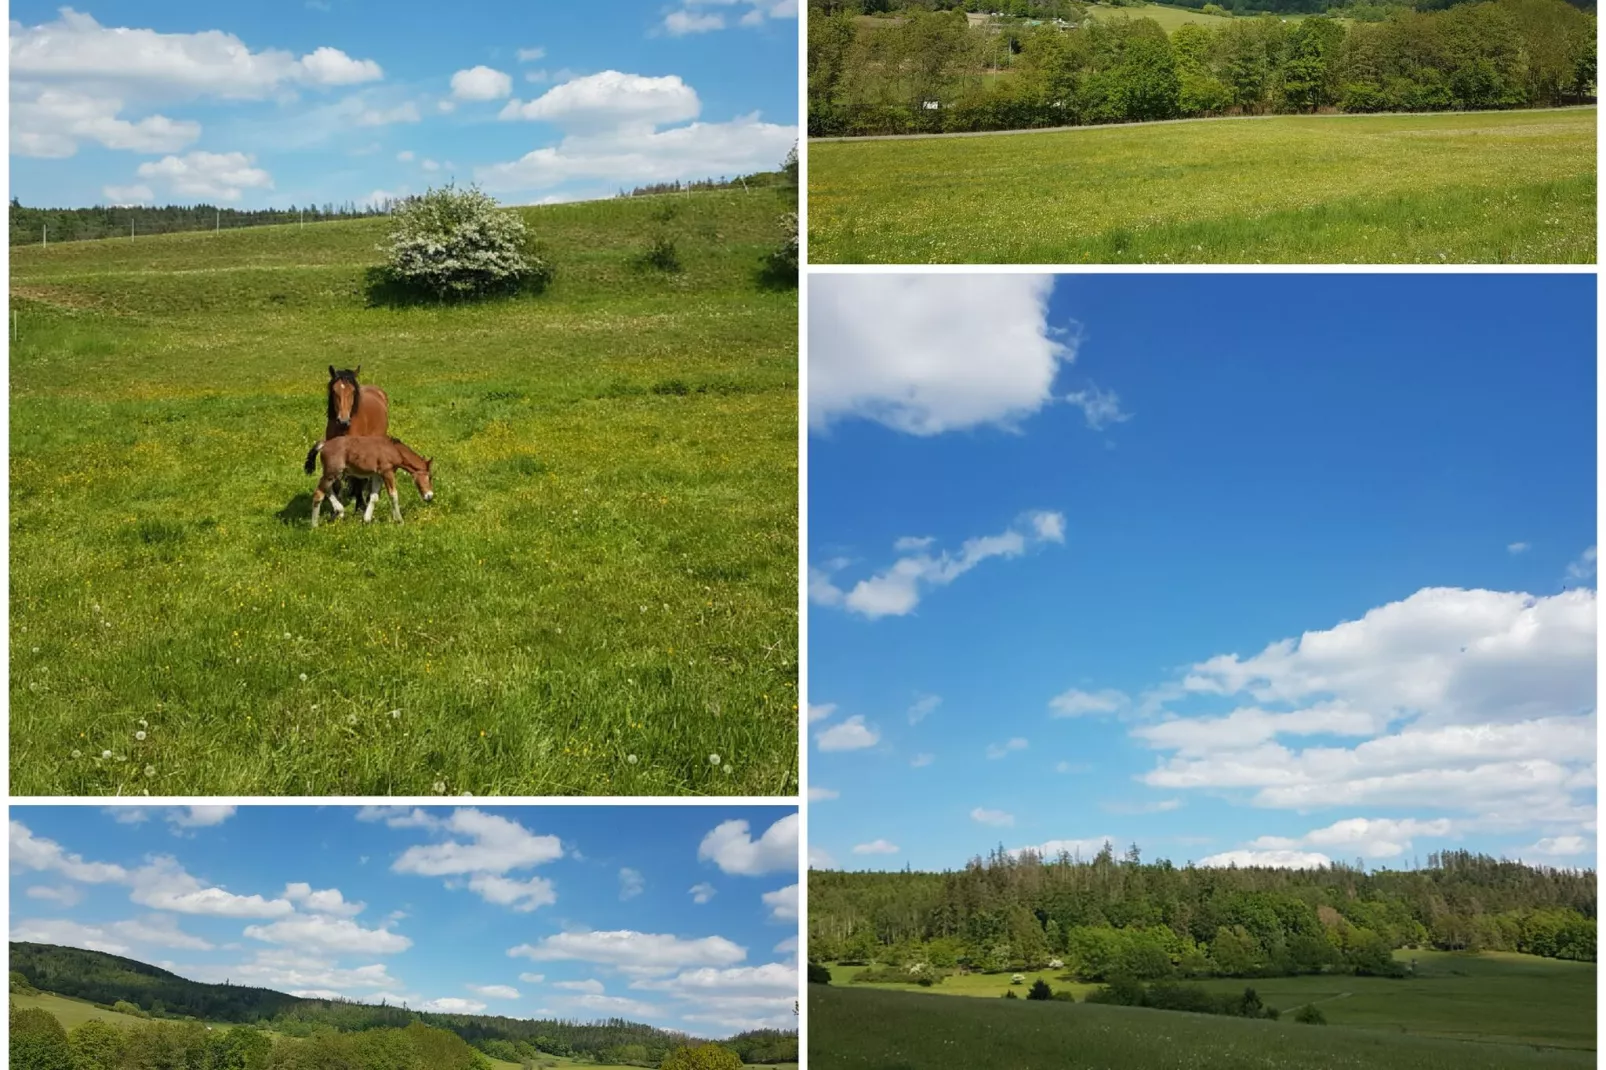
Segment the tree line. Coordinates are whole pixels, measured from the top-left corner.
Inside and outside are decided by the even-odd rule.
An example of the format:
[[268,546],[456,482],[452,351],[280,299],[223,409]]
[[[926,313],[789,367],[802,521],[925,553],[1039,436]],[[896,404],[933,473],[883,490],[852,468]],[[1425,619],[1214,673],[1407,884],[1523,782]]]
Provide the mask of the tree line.
[[1092,860],[997,850],[957,872],[810,872],[809,957],[811,962],[874,963],[909,977],[958,969],[996,971],[1062,968],[1080,981],[1153,981],[1181,977],[1255,977],[1327,972],[1398,976],[1408,971],[1392,954],[1399,948],[1515,951],[1556,958],[1595,961],[1596,882],[1594,873],[1525,865],[1461,851],[1436,854],[1420,869],[1371,871],[1340,864],[1318,869],[1174,867],[1169,861],[1145,864],[1135,846],[1120,860],[1107,844]]
[[209,204],[153,206],[102,206],[86,208],[31,208],[13,198],[9,205],[10,245],[39,244],[47,239],[52,242],[127,237],[132,226],[135,236],[143,235],[360,218],[388,214],[392,206],[389,201],[366,205],[352,203],[297,206],[281,209],[234,209]]
[[1321,15],[1290,21],[1271,16],[1233,20],[1217,26],[1187,23],[1168,35],[1153,19],[1084,20],[1071,28],[1051,23],[994,28],[969,26],[962,12],[911,11],[897,20],[864,20],[845,12],[810,19],[808,26],[808,128],[810,137],[993,130],[1157,120],[1186,117],[1290,113],[1472,110],[1574,104],[1594,99],[1596,75],[1595,17],[1561,0],[1490,0],[1427,11],[1397,9],[1381,22],[1347,22]]

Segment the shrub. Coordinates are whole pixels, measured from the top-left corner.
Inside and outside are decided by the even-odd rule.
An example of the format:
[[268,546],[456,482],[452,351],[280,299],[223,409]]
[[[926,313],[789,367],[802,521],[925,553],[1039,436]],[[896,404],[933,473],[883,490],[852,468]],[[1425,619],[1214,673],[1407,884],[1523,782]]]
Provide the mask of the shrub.
[[1016,999],[1018,998],[1012,989],[1006,989],[1006,990],[1002,998],[1009,999]]
[[462,189],[449,185],[403,201],[393,212],[393,227],[387,243],[379,247],[387,256],[387,272],[391,281],[442,300],[471,298],[545,284],[551,278],[550,268],[530,251],[528,234],[517,212],[500,209],[493,198],[474,187]]
[[807,979],[809,984],[822,984],[829,985],[831,981],[831,972],[825,965],[814,962],[808,962],[808,968]]
[[22,1009],[13,1008],[10,1013],[9,1066],[15,1070],[72,1070],[72,1058],[66,1031],[55,1017],[45,1010],[36,1008]]
[[102,1070],[107,1067],[119,1066],[124,1047],[122,1031],[109,1023],[95,1019],[91,1019],[74,1028],[68,1036],[74,1070]]
[[144,1018],[149,1018],[150,1014],[140,1007],[127,1001],[119,1000],[113,1004],[111,1009],[116,1012],[127,1015]]
[[1047,1001],[1053,998],[1053,991],[1044,979],[1038,978],[1031,987],[1026,998],[1030,1000]]
[[709,1043],[693,1047],[681,1047],[668,1054],[661,1063],[661,1070],[742,1070],[742,1060],[732,1050],[718,1044]]
[[36,994],[37,990],[23,973],[16,971],[10,971],[10,989],[11,993],[27,995]]
[[1298,1009],[1294,1016],[1294,1020],[1303,1024],[1322,1025],[1328,1024],[1322,1010],[1314,1004],[1306,1004]]
[[645,268],[651,268],[669,273],[679,273],[682,267],[674,240],[664,235],[658,235],[638,260],[639,265]]
[[800,250],[799,221],[798,212],[789,212],[782,217],[781,228],[783,235],[782,243],[764,257],[762,274],[763,280],[770,285],[782,287],[796,286],[798,281]]

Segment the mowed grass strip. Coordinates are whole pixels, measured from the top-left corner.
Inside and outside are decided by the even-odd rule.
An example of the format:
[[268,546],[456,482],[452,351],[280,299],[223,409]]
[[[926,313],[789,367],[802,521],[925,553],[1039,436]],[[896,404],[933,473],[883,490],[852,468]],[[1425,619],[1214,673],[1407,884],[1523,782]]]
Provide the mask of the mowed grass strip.
[[1419,116],[1302,116],[1198,121],[969,137],[811,143],[810,147],[809,254],[812,263],[1593,263],[1595,258],[1595,108],[1466,113]]
[[[784,794],[796,791],[796,291],[766,289],[757,276],[790,199],[756,189],[525,210],[560,275],[547,294],[474,306],[368,307],[364,282],[384,220],[101,241],[12,251],[12,301],[21,314],[11,367],[11,771],[16,794]],[[399,481],[406,524],[345,522],[308,530],[312,488],[301,461],[322,432],[327,366],[354,367],[391,396],[391,432],[435,461],[436,502],[426,507],[405,475]],[[682,272],[645,271],[636,262],[658,234],[677,242]]]
[[1247,1067],[1307,1070],[1516,1070],[1524,1068],[1593,1066],[1595,1057],[1589,1052],[1446,1040],[1379,1031],[1110,1006],[997,999],[940,999],[921,994],[833,986],[810,985],[808,994],[810,1018],[808,1064],[812,1070],[934,1070],[970,1066],[1007,1066],[1017,1070],[1153,1070],[1164,1066],[1197,1070],[1242,1070]]

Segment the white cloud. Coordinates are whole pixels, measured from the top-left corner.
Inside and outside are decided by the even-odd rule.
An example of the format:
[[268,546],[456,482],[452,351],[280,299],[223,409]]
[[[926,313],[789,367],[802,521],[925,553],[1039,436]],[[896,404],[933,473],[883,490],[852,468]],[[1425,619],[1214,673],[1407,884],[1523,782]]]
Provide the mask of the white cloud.
[[1095,430],[1101,430],[1113,423],[1125,422],[1132,416],[1121,409],[1118,395],[1112,391],[1103,391],[1090,383],[1087,389],[1066,395],[1064,400],[1082,410],[1088,427]]
[[1331,859],[1323,853],[1281,849],[1260,850],[1240,849],[1201,858],[1198,864],[1207,867],[1257,867],[1303,869],[1323,868],[1331,864]]
[[67,852],[54,841],[34,836],[23,822],[11,819],[9,826],[10,864],[37,871],[55,872],[71,880],[86,883],[108,883],[125,881],[129,874],[120,866],[108,863],[86,862],[80,855]]
[[391,828],[415,828],[438,829],[444,826],[444,821],[419,808],[403,806],[363,806],[355,816],[358,821],[369,822],[382,822]]
[[798,917],[799,884],[793,884],[784,888],[763,894],[761,898],[764,904],[770,908],[770,921],[796,921]]
[[598,1012],[611,1017],[621,1017],[648,1018],[661,1014],[661,1008],[649,1003],[622,997],[594,994],[586,994],[567,998],[563,1001],[573,1007],[589,1011]]
[[1514,542],[1507,545],[1508,554],[1516,555],[1527,552],[1531,547],[1530,543],[1522,541]]
[[393,1003],[414,1002],[414,997],[394,996],[403,989],[399,981],[388,974],[386,964],[377,963],[351,968],[338,967],[332,959],[321,956],[315,948],[265,948],[246,962],[193,965],[186,968],[185,975],[197,980],[218,983],[226,980],[284,991],[332,991],[349,995],[375,990],[372,994],[355,996],[369,1002],[376,1002],[383,996],[391,996]]
[[207,885],[191,875],[171,856],[152,858],[148,863],[128,876],[132,888],[130,899],[135,903],[155,909],[187,914],[243,918],[274,918],[292,914],[294,907],[285,899],[266,899],[259,895],[235,895],[218,886]]
[[816,742],[819,749],[827,752],[857,750],[874,746],[879,740],[879,733],[874,727],[867,726],[863,715],[856,715],[816,733]]
[[644,878],[640,872],[630,868],[626,867],[620,869],[618,875],[620,887],[619,896],[621,900],[628,900],[641,895],[644,891]]
[[545,979],[545,975],[533,973],[524,972],[519,974],[519,980],[529,983],[542,983]]
[[1027,740],[1016,736],[1001,744],[990,744],[986,749],[986,758],[993,760],[1002,759],[1011,753],[1027,749],[1029,745]]
[[544,191],[574,180],[592,180],[613,184],[658,182],[718,175],[735,175],[776,168],[798,139],[797,126],[765,123],[754,113],[726,122],[697,122],[660,131],[640,124],[568,132],[557,145],[535,149],[515,161],[474,168],[475,180],[488,191],[510,194]]
[[[515,869],[527,868],[556,860],[564,855],[559,837],[533,834],[516,822],[470,808],[460,808],[436,826],[447,833],[468,839],[429,845],[418,845],[408,848],[391,867],[394,872],[431,876],[476,873],[500,874]],[[413,822],[422,827],[431,827],[410,815],[386,815],[384,819],[395,828],[397,821]]]
[[747,820],[727,820],[709,832],[699,845],[698,856],[700,861],[712,861],[726,874],[757,876],[773,872],[795,872],[798,858],[800,816],[795,811],[775,821],[757,841],[751,838]]
[[938,708],[942,702],[940,696],[932,695],[921,695],[911,706],[908,711],[909,724],[914,725],[918,724]]
[[411,150],[404,150],[397,153],[396,159],[400,162],[412,162],[415,158],[415,153]]
[[522,880],[491,874],[481,873],[470,877],[466,885],[488,903],[505,906],[517,912],[529,912],[556,902],[557,898],[554,887],[549,880],[539,877]]
[[1579,582],[1587,581],[1595,576],[1597,551],[1595,546],[1590,546],[1583,551],[1579,558],[1567,565],[1567,578],[1572,581]]
[[146,153],[176,152],[195,142],[202,135],[199,122],[172,119],[156,113],[133,122],[119,117],[126,104],[121,98],[91,95],[69,89],[42,89],[31,95],[24,94],[12,102],[11,149],[15,155],[42,158],[64,158],[73,156],[83,141],[91,141],[109,149]]
[[263,925],[252,925],[245,928],[244,935],[265,942],[294,947],[355,954],[392,954],[402,952],[412,946],[412,939],[385,929],[366,929],[348,918],[325,915],[302,915],[298,914]]
[[205,152],[192,152],[183,157],[169,155],[159,161],[143,163],[137,169],[138,177],[164,181],[172,194],[217,201],[238,201],[245,189],[273,189],[273,182],[268,172],[254,166],[254,157],[238,152],[220,154]]
[[183,931],[171,916],[151,915],[144,917],[102,924],[85,924],[65,919],[31,919],[19,921],[11,930],[11,940],[58,944],[117,954],[129,954],[135,946],[207,951],[214,949],[214,945],[203,939]]
[[1076,858],[1090,858],[1097,855],[1104,847],[1115,842],[1112,836],[1097,836],[1086,838],[1056,839],[1039,844],[1013,849],[1008,853],[1017,856],[1029,851],[1045,859],[1054,859],[1063,854]]
[[612,967],[636,976],[664,974],[691,967],[736,965],[746,957],[746,949],[720,936],[685,939],[672,935],[619,930],[562,933],[546,937],[534,944],[523,944],[510,949],[507,955],[541,961],[575,960]]
[[545,57],[547,53],[546,47],[538,47],[522,48],[518,49],[516,55],[517,60],[522,63],[539,61]]
[[[1520,812],[1531,822],[1575,826],[1547,832],[1570,833],[1592,808],[1589,793],[1594,781],[1595,591],[1582,587],[1547,597],[1481,590],[1428,589],[1366,613],[1361,619],[1272,644],[1255,656],[1222,655],[1194,665],[1174,694],[1249,695],[1258,703],[1221,717],[1179,717],[1134,728],[1134,735],[1155,748],[1173,752],[1143,778],[1151,786],[1179,789],[1249,789],[1257,806],[1303,810],[1327,807],[1417,807],[1428,799],[1439,809],[1471,812],[1485,822]],[[1314,737],[1302,749],[1284,741],[1291,737]],[[1361,740],[1350,747],[1328,742],[1345,736]]]
[[82,901],[84,894],[79,888],[71,885],[54,886],[44,885],[36,885],[26,888],[25,897],[57,903],[63,907],[71,907]]
[[369,60],[356,60],[339,50],[324,46],[301,58],[298,63],[300,81],[319,86],[343,86],[379,80],[384,76],[379,64]]
[[708,903],[717,893],[717,889],[710,883],[702,882],[689,889],[689,893],[693,898],[694,903],[700,905]]
[[1038,511],[1024,515],[1001,534],[971,538],[963,543],[957,555],[945,551],[935,555],[926,547],[897,559],[894,564],[847,589],[837,586],[830,567],[811,569],[809,587],[811,601],[822,605],[843,608],[871,619],[909,614],[917,607],[925,590],[950,584],[982,562],[994,557],[1015,558],[1038,545],[1064,542],[1064,519],[1061,513]]
[[1534,854],[1553,857],[1569,857],[1593,853],[1592,843],[1584,837],[1577,835],[1542,838],[1534,844],[1522,849],[1522,854],[1529,855]]
[[813,802],[834,800],[840,797],[840,792],[821,786],[811,785],[808,790],[808,801]]
[[808,848],[807,863],[809,869],[827,869],[834,868],[836,864],[834,858],[822,848],[812,845]]
[[932,764],[935,760],[935,755],[930,753],[918,753],[910,761],[911,767],[918,768],[924,767]]
[[1443,818],[1427,820],[1411,818],[1402,819],[1352,818],[1343,820],[1294,838],[1261,836],[1246,846],[1253,852],[1287,851],[1302,847],[1324,847],[1346,855],[1367,858],[1398,858],[1412,849],[1414,836],[1447,837],[1453,832],[1452,821]]
[[427,1001],[419,1005],[419,1009],[424,1011],[451,1014],[477,1014],[487,1009],[487,1004],[479,1001],[454,997],[446,997]]
[[281,897],[298,904],[304,909],[316,913],[322,913],[350,917],[362,912],[366,904],[347,901],[338,889],[313,890],[309,884],[302,882],[287,884]]
[[465,986],[471,991],[486,998],[510,1000],[520,999],[520,994],[517,989],[506,985],[483,985],[469,984]]
[[416,123],[421,121],[422,117],[416,105],[411,101],[388,107],[372,107],[364,105],[358,106],[354,111],[355,122],[360,126],[382,126],[400,123]]
[[502,111],[500,118],[546,121],[567,129],[587,131],[627,128],[639,130],[695,119],[700,111],[700,102],[695,91],[678,76],[647,77],[610,70],[573,79],[554,87],[535,100],[527,102],[512,100]]
[[722,16],[716,13],[700,13],[682,9],[670,12],[664,19],[664,29],[673,37],[719,30],[725,28],[725,22]]
[[853,853],[861,855],[894,854],[899,851],[899,847],[885,839],[877,839],[871,842],[855,845],[852,849]]
[[999,810],[980,808],[972,809],[970,815],[973,821],[984,824],[997,827],[1012,827],[1014,823],[1014,816],[1007,812]]
[[511,96],[512,80],[509,74],[481,65],[454,73],[450,81],[452,96],[460,101],[484,101],[498,100]]
[[1104,689],[1097,692],[1090,692],[1071,688],[1051,699],[1049,704],[1053,717],[1073,717],[1091,714],[1096,715],[1112,714],[1124,710],[1130,701],[1125,693],[1114,689]]
[[1052,277],[1020,274],[972,275],[878,274],[862,276],[825,275],[813,281],[810,292],[809,421],[819,431],[846,417],[869,419],[910,434],[929,435],[986,425],[1013,428],[1053,400],[1053,383],[1061,365],[1074,359],[1074,351],[1047,323]]
[[[635,980],[632,989],[662,992],[683,1003],[682,1016],[689,1021],[715,1024],[729,1030],[765,1028],[791,1028],[794,1023],[792,1008],[799,991],[799,976],[795,964],[768,963],[758,966],[721,969],[708,968],[686,971],[672,977]],[[796,937],[789,942],[791,951],[796,949]]]
[[216,826],[234,816],[237,808],[231,805],[197,805],[168,810],[164,818],[171,824],[179,828],[195,828]]
[[828,718],[833,715],[837,708],[836,704],[809,704],[807,721],[811,724]]
[[605,987],[601,981],[596,979],[587,979],[575,981],[564,981],[554,982],[552,987],[564,990],[595,994],[601,994]]

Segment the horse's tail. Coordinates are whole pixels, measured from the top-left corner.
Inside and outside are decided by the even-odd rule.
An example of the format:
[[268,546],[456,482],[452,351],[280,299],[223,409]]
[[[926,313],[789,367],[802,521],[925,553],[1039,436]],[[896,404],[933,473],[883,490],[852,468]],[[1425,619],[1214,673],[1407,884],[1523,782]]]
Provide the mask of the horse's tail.
[[311,475],[315,470],[317,459],[321,452],[325,443],[321,440],[311,448],[306,457],[304,465],[304,472]]

